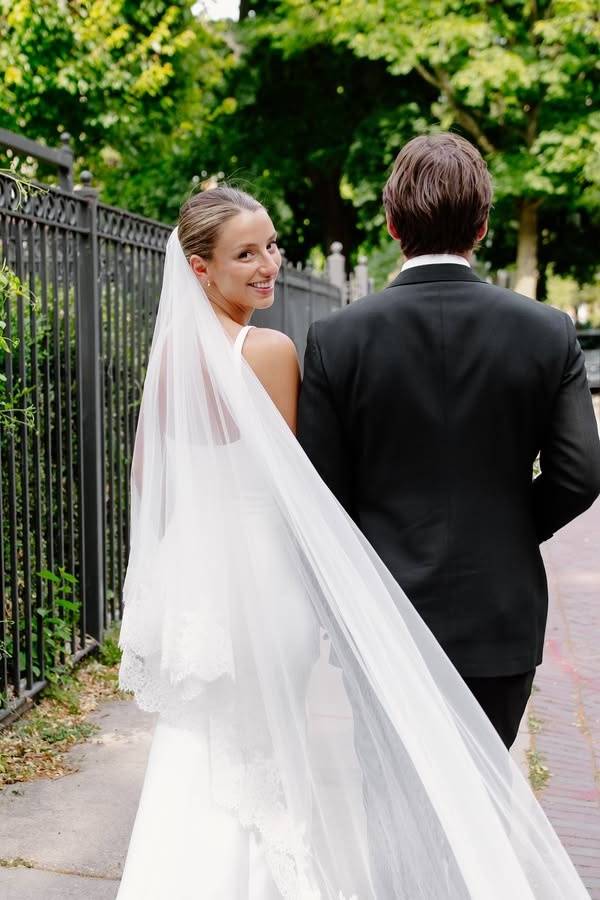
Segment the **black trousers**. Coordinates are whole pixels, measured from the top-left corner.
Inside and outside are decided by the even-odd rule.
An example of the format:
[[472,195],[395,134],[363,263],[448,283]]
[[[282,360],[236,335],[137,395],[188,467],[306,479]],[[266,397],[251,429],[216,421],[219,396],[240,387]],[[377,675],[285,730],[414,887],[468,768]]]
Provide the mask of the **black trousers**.
[[530,696],[535,673],[535,669],[530,671],[509,676],[487,677],[467,677],[463,679],[486,714],[508,750],[516,738],[520,722]]

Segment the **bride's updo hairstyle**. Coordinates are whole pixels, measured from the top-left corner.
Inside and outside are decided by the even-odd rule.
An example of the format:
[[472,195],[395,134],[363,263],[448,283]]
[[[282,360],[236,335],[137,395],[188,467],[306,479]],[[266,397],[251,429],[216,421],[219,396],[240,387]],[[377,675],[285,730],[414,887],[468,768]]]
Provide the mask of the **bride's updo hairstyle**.
[[252,212],[265,207],[248,193],[227,185],[223,185],[196,194],[187,200],[181,207],[178,228],[179,242],[187,259],[194,255],[210,260],[221,230],[226,222],[244,210]]

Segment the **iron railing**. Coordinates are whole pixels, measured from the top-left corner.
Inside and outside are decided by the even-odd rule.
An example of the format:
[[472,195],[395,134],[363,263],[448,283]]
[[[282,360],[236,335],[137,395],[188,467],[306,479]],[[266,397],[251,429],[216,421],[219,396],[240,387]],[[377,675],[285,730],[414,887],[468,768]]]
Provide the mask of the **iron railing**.
[[167,226],[98,204],[96,244],[98,253],[97,274],[99,289],[100,343],[99,352],[103,363],[98,385],[102,418],[97,424],[98,434],[91,438],[96,452],[92,465],[102,467],[102,474],[92,481],[101,481],[104,487],[100,494],[105,500],[100,509],[101,521],[90,523],[91,528],[101,527],[106,543],[100,549],[97,565],[104,568],[101,574],[105,585],[104,597],[100,601],[103,618],[102,627],[119,618],[122,610],[121,592],[129,544],[129,473],[139,406],[161,284],[164,250],[170,230]]
[[[0,721],[8,719],[26,700],[45,686],[53,659],[79,658],[99,643],[106,627],[122,615],[121,592],[129,544],[129,473],[140,398],[159,295],[168,226],[101,204],[88,182],[75,192],[43,188],[22,196],[13,178],[0,174],[0,264],[3,268],[0,325],[0,604]],[[302,357],[308,324],[342,304],[340,290],[309,272],[283,266],[278,280],[275,306],[256,315],[256,324],[282,329],[294,339]]]
[[73,191],[73,152],[70,146],[71,135],[64,131],[60,136],[61,148],[57,149],[46,146],[17,133],[12,132],[0,127],[0,146],[7,148],[19,157],[30,157],[50,164],[57,169],[59,187],[65,191]]
[[304,355],[307,331],[311,322],[324,317],[341,306],[343,301],[340,289],[308,268],[300,270],[291,264],[284,261],[277,278],[274,304],[266,310],[259,310],[253,314],[252,323],[264,327],[270,327],[288,334],[295,343],[301,363]]

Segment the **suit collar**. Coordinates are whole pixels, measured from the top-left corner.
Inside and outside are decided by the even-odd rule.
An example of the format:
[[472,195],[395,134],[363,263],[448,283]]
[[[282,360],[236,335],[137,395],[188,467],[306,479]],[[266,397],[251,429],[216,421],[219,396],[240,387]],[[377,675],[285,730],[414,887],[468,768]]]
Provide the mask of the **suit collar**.
[[477,276],[470,267],[449,263],[416,266],[402,271],[386,288],[411,284],[433,282],[462,281],[484,283],[482,279]]

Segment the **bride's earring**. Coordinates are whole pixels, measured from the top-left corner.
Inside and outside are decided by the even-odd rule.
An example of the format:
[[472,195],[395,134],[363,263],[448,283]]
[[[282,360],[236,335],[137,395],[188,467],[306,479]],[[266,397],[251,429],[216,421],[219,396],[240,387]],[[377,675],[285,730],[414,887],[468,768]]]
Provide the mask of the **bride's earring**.
[[206,285],[207,289],[208,288],[212,285],[211,284],[210,280],[207,280]]

